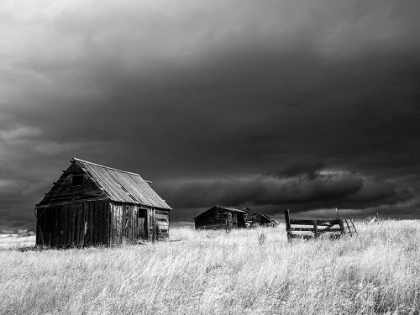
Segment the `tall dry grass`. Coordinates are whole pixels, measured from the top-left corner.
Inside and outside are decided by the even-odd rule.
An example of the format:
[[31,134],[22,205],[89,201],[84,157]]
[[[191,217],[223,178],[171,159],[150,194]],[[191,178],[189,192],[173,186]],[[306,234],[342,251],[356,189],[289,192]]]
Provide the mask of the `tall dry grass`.
[[35,251],[0,250],[0,314],[318,314],[419,314],[420,296],[420,221],[385,221],[378,225],[358,224],[359,236],[332,241],[324,240],[287,243],[284,227],[232,231],[229,235],[222,231],[206,231],[198,232],[192,229],[171,230],[172,242],[107,249],[103,248]]

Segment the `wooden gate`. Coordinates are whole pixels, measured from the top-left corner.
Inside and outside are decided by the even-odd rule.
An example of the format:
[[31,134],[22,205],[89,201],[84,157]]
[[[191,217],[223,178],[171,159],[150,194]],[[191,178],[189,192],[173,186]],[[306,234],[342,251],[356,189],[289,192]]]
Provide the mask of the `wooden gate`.
[[[289,213],[288,209],[284,211],[285,215],[286,229],[288,239],[297,238],[302,238],[306,239],[311,238],[317,238],[322,235],[326,233],[335,233],[329,236],[333,237],[340,237],[346,235],[352,236],[358,234],[354,224],[353,220],[342,219],[324,220],[291,219],[290,220]],[[294,232],[311,232],[314,234],[300,234]]]

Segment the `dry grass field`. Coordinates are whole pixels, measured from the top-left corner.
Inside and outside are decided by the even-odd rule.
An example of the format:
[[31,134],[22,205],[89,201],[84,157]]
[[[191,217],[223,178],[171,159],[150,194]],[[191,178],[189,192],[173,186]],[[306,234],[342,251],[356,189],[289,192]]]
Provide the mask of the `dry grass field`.
[[233,231],[228,234],[222,231],[207,231],[197,232],[190,228],[171,230],[171,242],[114,248],[97,248],[61,250],[27,251],[21,252],[17,248],[34,242],[33,237],[19,240],[1,239],[0,256],[0,314],[317,314],[419,314],[420,306],[420,221],[384,221],[377,225],[357,224],[360,237],[344,238],[333,241],[328,240],[296,241],[288,244],[284,227]]

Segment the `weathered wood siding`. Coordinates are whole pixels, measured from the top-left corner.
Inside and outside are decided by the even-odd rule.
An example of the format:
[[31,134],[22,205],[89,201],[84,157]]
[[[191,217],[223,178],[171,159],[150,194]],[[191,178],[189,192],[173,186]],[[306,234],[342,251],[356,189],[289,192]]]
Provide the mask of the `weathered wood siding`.
[[155,214],[157,230],[157,240],[164,240],[169,238],[169,229],[170,215],[169,211],[165,210],[155,210]]
[[106,246],[124,244],[124,243],[133,244],[143,241],[167,240],[169,237],[169,211],[165,210],[158,210],[137,205],[121,203],[115,203],[107,199],[103,200],[80,202],[72,204],[56,205],[41,208],[37,209],[37,223],[36,244],[44,246],[55,247],[102,245]]
[[36,245],[55,247],[80,246],[99,245],[109,245],[109,231],[110,213],[109,200],[104,200],[88,201],[71,204],[57,205],[37,209],[37,222]]
[[153,208],[130,204],[120,203],[111,203],[111,244],[135,243],[146,240],[150,241],[159,240],[166,240],[169,236],[169,211],[165,210],[157,210]]
[[[137,205],[121,203],[111,203],[111,244],[136,243],[140,239],[147,239],[147,217],[145,213],[148,210],[142,209],[139,210],[139,206]],[[139,225],[139,214],[141,215],[141,221]]]
[[[103,199],[107,197],[106,195],[97,185],[83,170],[77,163],[72,163],[67,170],[65,170],[57,182],[53,184],[53,186],[49,192],[45,194],[45,196],[38,206],[57,204],[63,204],[69,202],[97,199]],[[72,185],[72,176],[84,176],[84,181],[83,185]]]
[[240,227],[244,227],[243,214],[233,211],[222,209],[214,208],[207,211],[199,216],[195,219],[195,229],[222,229],[226,228],[226,224],[228,220],[231,227],[236,228]]

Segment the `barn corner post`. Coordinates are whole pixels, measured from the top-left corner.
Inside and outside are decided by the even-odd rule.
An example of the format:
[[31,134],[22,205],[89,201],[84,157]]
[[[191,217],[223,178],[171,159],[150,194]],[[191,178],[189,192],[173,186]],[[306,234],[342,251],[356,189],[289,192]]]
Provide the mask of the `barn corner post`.
[[287,237],[288,241],[291,237],[291,228],[290,224],[289,209],[285,209],[284,211],[285,217],[286,227]]

